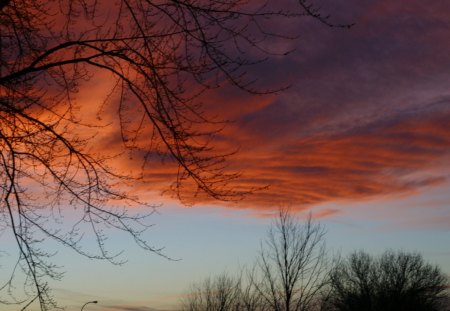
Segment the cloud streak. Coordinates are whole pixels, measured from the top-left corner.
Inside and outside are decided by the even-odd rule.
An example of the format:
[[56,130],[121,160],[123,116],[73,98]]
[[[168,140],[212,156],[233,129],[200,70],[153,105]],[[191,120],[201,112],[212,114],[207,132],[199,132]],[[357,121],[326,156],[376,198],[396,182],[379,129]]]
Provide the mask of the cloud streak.
[[[394,193],[412,193],[421,188],[438,185],[446,181],[448,176],[443,172],[432,170],[444,159],[450,155],[450,128],[447,122],[450,118],[450,110],[442,108],[427,112],[423,111],[399,114],[385,120],[378,120],[363,126],[348,127],[345,131],[333,133],[320,133],[294,138],[290,135],[273,137],[271,131],[258,131],[242,136],[244,142],[240,142],[240,130],[237,126],[233,135],[235,142],[242,144],[240,152],[230,158],[230,168],[244,172],[236,186],[243,188],[269,188],[255,192],[237,205],[258,208],[268,208],[281,204],[304,206],[342,199],[355,200]],[[149,168],[145,175],[145,184],[151,189],[164,189],[175,171],[168,166],[155,165]]]

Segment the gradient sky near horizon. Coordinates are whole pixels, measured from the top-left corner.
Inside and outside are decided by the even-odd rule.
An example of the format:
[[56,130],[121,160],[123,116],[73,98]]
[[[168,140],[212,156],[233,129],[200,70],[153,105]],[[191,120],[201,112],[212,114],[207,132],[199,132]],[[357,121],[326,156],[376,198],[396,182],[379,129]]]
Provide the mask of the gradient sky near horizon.
[[[64,267],[66,274],[62,281],[53,284],[56,298],[71,311],[78,310],[85,301],[99,300],[99,305],[89,305],[85,310],[115,310],[146,311],[156,309],[174,309],[191,283],[225,270],[234,273],[252,262],[276,209],[280,206],[289,206],[303,218],[310,212],[327,227],[327,243],[332,251],[347,253],[362,248],[376,255],[386,249],[399,249],[422,252],[426,260],[440,265],[446,273],[450,273],[450,2],[438,0],[423,1],[417,0],[331,0],[318,2],[339,23],[356,23],[351,29],[326,27],[315,20],[291,20],[280,26],[298,30],[300,38],[283,44],[295,51],[284,57],[276,57],[250,71],[264,85],[293,85],[287,90],[271,96],[251,96],[238,90],[228,88],[208,94],[209,112],[232,121],[218,137],[219,145],[225,148],[238,147],[239,151],[229,159],[231,167],[242,172],[239,185],[264,188],[236,203],[204,202],[189,208],[158,194],[171,182],[172,172],[163,165],[147,171],[137,190],[150,200],[164,203],[154,217],[155,227],[148,231],[148,240],[157,246],[164,246],[166,254],[180,261],[169,261],[141,250],[125,237],[115,233],[110,240],[113,248],[126,250],[124,257],[129,261],[121,266],[85,259],[61,248],[53,260]],[[79,101],[94,101],[101,96],[105,80],[92,80],[86,89],[80,91]],[[15,310],[16,306],[5,306],[5,310]]]

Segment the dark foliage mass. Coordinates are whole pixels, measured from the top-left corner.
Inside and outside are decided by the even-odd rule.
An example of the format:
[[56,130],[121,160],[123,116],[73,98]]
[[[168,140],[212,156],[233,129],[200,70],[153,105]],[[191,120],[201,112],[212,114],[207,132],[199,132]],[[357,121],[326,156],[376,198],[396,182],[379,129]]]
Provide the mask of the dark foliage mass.
[[425,262],[420,254],[414,253],[387,251],[377,258],[364,252],[360,251],[352,254],[346,259],[335,266],[330,274],[330,285],[331,291],[325,306],[325,310],[342,311],[432,311],[445,310],[448,302],[448,280],[438,267]]

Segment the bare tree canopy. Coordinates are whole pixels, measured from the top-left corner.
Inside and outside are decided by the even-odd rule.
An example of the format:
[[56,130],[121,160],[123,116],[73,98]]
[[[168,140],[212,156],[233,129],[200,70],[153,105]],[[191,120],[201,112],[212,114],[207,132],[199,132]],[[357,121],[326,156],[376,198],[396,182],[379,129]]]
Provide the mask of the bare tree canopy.
[[189,291],[181,302],[181,310],[186,311],[226,311],[230,310],[239,311],[262,311],[267,310],[265,305],[251,280],[250,275],[242,274],[238,277],[233,277],[225,273],[223,273],[215,277],[209,277],[202,282],[193,284]]
[[311,217],[304,223],[295,218],[288,210],[281,209],[278,218],[269,231],[267,237],[262,246],[256,266],[256,274],[259,280],[255,278],[254,283],[258,292],[270,310],[279,311],[302,311],[313,310],[317,306],[318,300],[326,284],[328,261],[325,246],[325,230],[319,223],[315,223]]
[[324,310],[343,311],[359,311],[363,310],[372,311],[437,311],[448,310],[448,279],[438,267],[425,262],[420,254],[400,252],[387,251],[379,257],[374,257],[362,251],[351,254],[347,259],[338,263],[333,269],[330,280],[330,286],[331,292],[324,305]]
[[224,273],[216,277],[212,277],[208,278],[201,283],[192,285],[191,289],[186,297],[182,302],[181,310],[185,311],[212,311],[241,310],[239,307],[241,285],[239,278],[234,278]]
[[[230,84],[245,91],[256,94],[270,93],[277,90],[258,89],[246,74],[247,66],[263,61],[268,55],[281,54],[287,51],[271,51],[266,43],[272,38],[290,39],[281,29],[279,34],[269,30],[267,20],[274,22],[279,18],[310,16],[329,26],[328,20],[304,0],[294,1],[289,10],[283,10],[273,2],[229,0],[225,1],[133,0],[108,1],[88,0],[0,0],[0,192],[1,230],[10,232],[18,247],[17,264],[2,288],[5,292],[12,291],[17,273],[25,276],[26,298],[13,298],[13,302],[38,300],[42,311],[56,306],[49,291],[48,280],[62,277],[49,259],[52,254],[45,251],[41,243],[49,239],[68,247],[84,256],[117,262],[117,253],[109,253],[106,246],[107,228],[114,228],[129,234],[142,248],[162,255],[160,250],[148,244],[141,235],[149,225],[145,215],[130,214],[125,206],[146,204],[125,191],[135,175],[122,174],[111,165],[114,157],[95,148],[91,140],[102,127],[101,116],[104,111],[118,111],[117,128],[122,138],[123,148],[141,154],[144,161],[155,153],[177,164],[178,169],[173,187],[180,198],[186,189],[194,189],[190,196],[203,195],[222,200],[236,199],[249,190],[237,190],[227,185],[239,175],[225,170],[226,153],[215,153],[210,144],[211,137],[222,125],[219,120],[212,120],[206,117],[197,98],[205,91]],[[104,75],[115,81],[104,99],[89,111],[92,118],[87,122],[82,112],[87,108],[76,100],[76,93],[90,81]],[[99,246],[97,252],[88,252],[82,246],[85,236],[94,238]],[[68,210],[76,220],[69,226],[61,219]]]

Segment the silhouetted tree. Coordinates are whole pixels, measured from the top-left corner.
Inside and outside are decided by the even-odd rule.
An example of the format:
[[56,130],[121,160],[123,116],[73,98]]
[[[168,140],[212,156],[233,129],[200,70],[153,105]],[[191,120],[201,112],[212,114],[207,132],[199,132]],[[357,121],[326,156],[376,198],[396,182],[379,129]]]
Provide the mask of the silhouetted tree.
[[201,283],[193,284],[188,292],[181,301],[181,307],[182,311],[261,311],[268,310],[261,296],[251,281],[252,279],[249,274],[244,273],[237,277],[233,277],[223,272],[222,274],[213,278],[207,278]]
[[247,270],[245,274],[243,274],[241,279],[240,286],[239,304],[240,308],[239,310],[246,311],[266,311],[270,310],[267,305],[254,282],[256,280],[255,273],[255,269],[251,270]]
[[182,311],[216,311],[241,310],[239,301],[240,297],[240,278],[233,278],[224,273],[214,278],[208,278],[201,283],[194,284],[191,289],[182,302]]
[[[148,204],[124,191],[137,175],[124,175],[111,166],[111,156],[93,148],[93,138],[103,125],[100,120],[103,111],[118,111],[117,126],[125,149],[141,155],[144,162],[154,154],[167,159],[178,166],[173,189],[180,199],[186,199],[201,195],[223,200],[237,199],[248,191],[239,191],[227,185],[239,175],[225,170],[226,154],[215,153],[209,142],[220,120],[212,120],[205,116],[197,97],[206,91],[228,84],[254,94],[270,93],[276,90],[262,90],[254,86],[252,78],[246,75],[247,67],[281,51],[266,50],[266,40],[274,37],[289,39],[284,30],[275,33],[267,21],[279,18],[311,16],[328,25],[327,19],[305,1],[301,0],[287,10],[271,9],[271,0],[261,5],[258,1],[136,0],[102,1],[95,0],[1,0],[0,6],[0,196],[1,230],[10,232],[18,247],[17,266],[3,287],[7,291],[13,287],[14,275],[22,271],[25,276],[26,291],[33,300],[37,298],[43,311],[54,306],[47,282],[49,278],[57,279],[62,276],[48,259],[52,254],[45,251],[42,242],[51,239],[87,257],[117,262],[117,254],[110,254],[105,244],[108,234],[106,228],[115,228],[128,234],[144,249],[162,255],[159,249],[148,244],[141,234],[150,225],[144,220],[148,215],[129,214],[125,206]],[[101,75],[112,78],[115,82],[102,102],[88,113],[98,117],[98,121],[88,122],[78,113],[84,103],[77,103],[76,94],[89,80],[98,79]],[[98,245],[98,252],[90,253],[81,246],[85,236],[93,236]],[[69,208],[78,218],[68,230],[62,216]]]
[[379,257],[374,257],[362,251],[351,254],[346,260],[338,262],[332,271],[330,281],[330,295],[325,299],[324,310],[329,311],[434,311],[443,310],[444,303],[448,303],[448,279],[437,266],[426,263],[420,254],[412,253],[387,251]]
[[297,219],[287,209],[281,209],[277,219],[270,229],[266,239],[262,245],[261,251],[256,266],[256,276],[260,275],[258,280],[255,276],[254,283],[256,288],[269,310],[280,311],[304,311],[313,310],[318,307],[318,300],[326,284],[326,278],[328,267],[328,261],[324,238],[325,230],[319,223],[315,223],[311,217],[304,223]]

